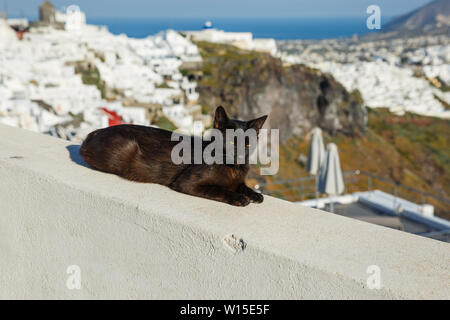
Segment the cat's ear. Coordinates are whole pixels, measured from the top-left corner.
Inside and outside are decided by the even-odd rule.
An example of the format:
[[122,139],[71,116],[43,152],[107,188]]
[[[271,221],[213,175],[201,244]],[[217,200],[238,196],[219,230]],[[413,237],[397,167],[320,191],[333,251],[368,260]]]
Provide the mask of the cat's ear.
[[247,122],[247,127],[253,129],[258,133],[259,133],[259,131],[262,127],[268,116],[266,115],[259,118],[251,120]]
[[229,119],[224,108],[221,106],[217,107],[217,108],[215,112],[214,124],[214,128],[218,129],[225,128],[227,126]]

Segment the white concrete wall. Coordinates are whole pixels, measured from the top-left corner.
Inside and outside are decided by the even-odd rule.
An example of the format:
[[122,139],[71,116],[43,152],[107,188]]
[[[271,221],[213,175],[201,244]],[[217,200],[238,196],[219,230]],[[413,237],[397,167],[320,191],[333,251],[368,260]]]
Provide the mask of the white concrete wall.
[[[240,208],[180,194],[158,185],[133,183],[111,175],[92,170],[78,163],[77,147],[64,141],[12,127],[0,126],[0,298],[248,298],[257,299],[346,298],[450,298],[450,248],[448,244],[346,218],[267,197],[263,204]],[[66,270],[69,265],[78,265],[81,269],[81,290],[69,290],[66,286],[67,277]],[[381,290],[371,289],[366,286],[368,265],[379,265],[381,272]]]

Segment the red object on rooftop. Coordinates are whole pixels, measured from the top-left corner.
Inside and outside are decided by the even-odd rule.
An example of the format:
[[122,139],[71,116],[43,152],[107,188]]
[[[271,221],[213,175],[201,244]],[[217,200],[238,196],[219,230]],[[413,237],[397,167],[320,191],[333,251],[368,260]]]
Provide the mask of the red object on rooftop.
[[98,108],[102,111],[108,116],[108,125],[111,126],[119,125],[123,123],[123,121],[122,117],[115,112],[103,107],[100,107],[102,108]]
[[16,31],[16,34],[19,40],[22,40],[23,38],[23,36],[26,31],[27,30],[19,30],[21,31]]

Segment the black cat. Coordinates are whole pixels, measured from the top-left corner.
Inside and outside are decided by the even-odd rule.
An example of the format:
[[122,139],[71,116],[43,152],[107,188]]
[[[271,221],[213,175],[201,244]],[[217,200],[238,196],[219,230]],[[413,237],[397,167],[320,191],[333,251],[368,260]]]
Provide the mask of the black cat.
[[[223,202],[237,206],[245,206],[252,202],[261,203],[264,197],[245,185],[245,179],[249,169],[248,156],[251,145],[245,144],[246,155],[244,164],[204,164],[174,164],[171,157],[172,149],[179,141],[171,141],[172,132],[157,128],[134,125],[119,125],[93,131],[89,134],[80,148],[80,152],[85,161],[93,168],[102,171],[115,174],[127,179],[140,182],[156,183],[167,186],[174,190],[191,195]],[[225,134],[226,129],[254,129],[258,133],[268,116],[264,116],[247,122],[229,119],[223,107],[216,108],[214,123],[214,127]],[[226,139],[223,138],[223,153],[226,158]],[[203,149],[211,142],[203,141]]]

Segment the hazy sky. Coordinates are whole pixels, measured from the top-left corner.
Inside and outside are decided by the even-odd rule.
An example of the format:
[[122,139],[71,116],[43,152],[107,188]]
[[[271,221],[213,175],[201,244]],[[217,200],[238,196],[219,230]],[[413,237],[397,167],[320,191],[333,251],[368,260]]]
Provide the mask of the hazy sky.
[[[74,4],[78,5],[90,17],[121,17],[125,18],[142,17],[200,17],[204,18],[225,17],[322,17],[344,17],[365,15],[366,8],[373,3],[380,6],[382,15],[391,16],[402,14],[430,2],[430,0],[219,0],[105,0],[53,0],[52,3],[59,9]],[[42,0],[0,0],[0,12],[6,7],[10,16],[37,16],[38,8]]]

